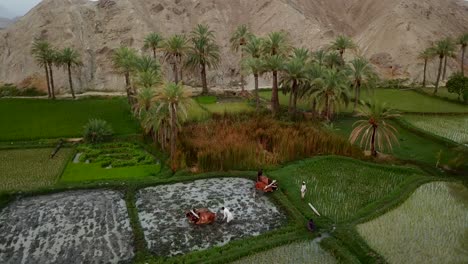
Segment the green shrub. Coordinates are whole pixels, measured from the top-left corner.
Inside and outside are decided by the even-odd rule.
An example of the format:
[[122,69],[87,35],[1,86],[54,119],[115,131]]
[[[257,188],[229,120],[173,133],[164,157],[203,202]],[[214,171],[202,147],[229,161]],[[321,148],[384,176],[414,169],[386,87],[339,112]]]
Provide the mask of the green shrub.
[[15,86],[12,84],[5,84],[4,86],[0,87],[0,98],[2,97],[17,96],[39,96],[46,95],[46,93],[37,89],[33,87],[23,89],[19,89]]
[[108,139],[112,136],[113,132],[112,128],[111,127],[106,121],[98,119],[92,119],[85,125],[84,132],[84,137],[86,141],[93,143],[97,143],[102,142]]
[[454,93],[458,95],[458,99],[463,101],[468,104],[468,77],[463,76],[461,73],[454,73],[450,78],[446,85],[447,88],[450,93]]

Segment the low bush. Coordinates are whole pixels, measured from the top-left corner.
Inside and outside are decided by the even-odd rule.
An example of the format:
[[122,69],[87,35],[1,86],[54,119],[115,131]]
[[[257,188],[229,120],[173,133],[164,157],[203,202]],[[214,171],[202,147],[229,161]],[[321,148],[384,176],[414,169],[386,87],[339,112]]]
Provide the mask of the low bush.
[[85,125],[84,132],[84,138],[87,142],[96,143],[102,142],[109,139],[112,135],[113,131],[111,127],[106,121],[98,119],[92,119]]
[[189,124],[181,130],[179,151],[183,154],[179,163],[187,164],[187,166],[195,166],[201,171],[214,171],[236,169],[244,170],[277,165],[286,162],[312,156],[331,154],[358,157],[362,157],[361,150],[351,145],[347,140],[324,131],[320,128],[307,123],[298,123],[294,124],[277,121],[270,117],[251,117],[245,114],[236,116],[214,116],[213,120],[200,124]]
[[46,95],[48,94],[42,91],[41,91],[36,88],[32,87],[23,89],[19,89],[15,86],[12,84],[6,84],[0,87],[0,99],[1,97],[20,96],[41,96]]

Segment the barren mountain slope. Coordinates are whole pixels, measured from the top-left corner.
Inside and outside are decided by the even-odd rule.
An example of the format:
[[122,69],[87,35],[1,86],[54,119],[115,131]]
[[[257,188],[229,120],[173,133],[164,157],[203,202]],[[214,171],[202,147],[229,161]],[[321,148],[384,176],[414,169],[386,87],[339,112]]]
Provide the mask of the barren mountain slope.
[[[226,86],[234,77],[232,73],[237,67],[238,55],[230,51],[228,42],[232,32],[238,24],[246,23],[250,25],[255,34],[264,35],[273,30],[286,30],[290,35],[291,41],[294,45],[316,49],[326,44],[338,34],[345,33],[352,36],[360,46],[363,55],[369,58],[373,56],[375,61],[383,68],[382,73],[387,74],[389,65],[401,64],[401,69],[392,73],[418,77],[420,69],[416,60],[417,52],[431,41],[446,35],[457,35],[464,31],[468,31],[468,6],[457,0],[408,0],[404,1],[378,0],[232,0],[102,0],[95,2],[84,0],[44,0],[41,4],[8,28],[0,31],[0,81],[29,84],[44,88],[43,70],[38,67],[30,54],[31,46],[34,37],[45,37],[58,48],[69,46],[75,47],[82,54],[84,66],[74,74],[78,90],[123,90],[122,77],[116,74],[112,68],[111,62],[112,50],[122,45],[128,45],[141,50],[144,36],[150,32],[157,31],[166,36],[176,33],[189,33],[196,23],[207,23],[215,30],[217,39],[222,48],[222,64],[218,70],[210,72],[209,78],[219,86]],[[64,89],[67,87],[65,70],[55,70],[58,86]],[[453,67],[458,66],[453,62]]]

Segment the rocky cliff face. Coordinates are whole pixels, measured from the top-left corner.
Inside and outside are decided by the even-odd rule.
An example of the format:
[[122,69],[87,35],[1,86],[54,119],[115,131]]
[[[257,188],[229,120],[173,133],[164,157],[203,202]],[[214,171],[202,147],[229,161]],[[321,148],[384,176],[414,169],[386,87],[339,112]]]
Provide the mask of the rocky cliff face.
[[[42,72],[30,54],[33,37],[45,37],[57,48],[72,46],[81,52],[84,66],[75,72],[75,82],[80,90],[116,91],[124,89],[121,77],[114,72],[111,63],[112,50],[122,45],[128,45],[141,51],[145,35],[156,30],[166,36],[176,33],[187,33],[198,23],[207,23],[215,30],[217,39],[222,48],[222,66],[215,72],[210,72],[209,77],[218,86],[225,87],[235,76],[239,56],[229,50],[229,38],[236,26],[244,23],[249,25],[255,34],[264,35],[273,30],[283,30],[289,33],[293,45],[317,49],[327,44],[338,34],[349,34],[359,45],[359,53],[371,59],[382,74],[388,77],[406,77],[419,78],[422,70],[421,63],[416,59],[418,52],[433,41],[446,36],[455,36],[468,30],[468,5],[462,0],[313,0],[186,0],[103,0],[98,1],[80,0],[44,0],[41,4],[8,28],[0,31],[0,81],[18,83],[33,83],[37,86],[44,87]],[[67,88],[65,71],[56,69],[58,87]],[[455,60],[450,62],[451,69],[459,66]],[[430,68],[430,76],[436,71]]]

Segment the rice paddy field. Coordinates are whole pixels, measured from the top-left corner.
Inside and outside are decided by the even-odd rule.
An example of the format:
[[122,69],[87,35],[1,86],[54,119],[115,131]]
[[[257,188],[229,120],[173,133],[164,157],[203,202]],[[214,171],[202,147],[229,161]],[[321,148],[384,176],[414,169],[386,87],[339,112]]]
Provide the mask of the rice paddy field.
[[431,133],[436,135],[453,141],[462,144],[468,144],[468,115],[464,116],[438,116],[416,115],[404,115],[404,119],[410,123],[414,126],[426,132],[427,133]]
[[233,113],[250,112],[255,110],[255,108],[251,106],[246,102],[217,102],[219,103],[211,104],[206,104],[201,106],[206,109],[208,112],[213,113],[219,114],[228,113]]
[[50,186],[55,184],[71,156],[73,151],[72,149],[61,149],[53,159],[49,157],[53,149],[49,148],[42,148],[38,149],[26,149],[0,150],[0,191],[23,190],[21,191]]
[[383,256],[390,263],[407,263],[409,259],[414,263],[465,263],[468,259],[468,189],[460,184],[440,182],[433,182],[422,186],[406,201],[402,205],[390,212],[371,221],[357,226],[357,230],[370,246]]
[[283,264],[288,264],[292,263],[297,264],[332,264],[337,263],[335,258],[327,252],[323,250],[317,242],[311,241],[305,241],[286,245],[271,249],[239,260],[232,264],[268,264],[272,263]]
[[[444,100],[429,96],[424,95],[411,90],[383,89],[378,89],[368,92],[363,90],[361,100],[367,100],[375,97],[379,102],[387,102],[388,106],[403,112],[415,112],[419,113],[423,112],[432,113],[468,113],[468,105],[464,105],[448,102]],[[288,105],[289,101],[289,96],[279,92],[280,105]],[[306,100],[298,102],[298,107],[302,109],[310,109],[310,104]],[[271,99],[271,91],[261,91],[260,94],[262,98],[269,100]],[[352,112],[352,103],[346,109],[342,109],[342,112]]]
[[[406,183],[421,178],[423,173],[418,170],[406,168],[377,166],[372,164],[341,157],[321,157],[300,161],[269,173],[270,176],[278,181],[280,186],[285,190],[287,196],[308,218],[316,216],[307,204],[311,202],[321,215],[326,216],[334,222],[341,222],[349,220],[356,216],[359,211],[400,189]],[[306,182],[308,191],[304,200],[300,199],[300,192],[302,181]]]
[[81,137],[83,132],[84,125],[92,118],[97,118],[105,120],[112,126],[113,130],[116,135],[134,134],[140,131],[138,123],[134,120],[125,97],[103,99],[95,98],[73,100],[57,100],[25,99],[1,99],[0,102],[0,131],[0,141],[28,140],[67,137]]

